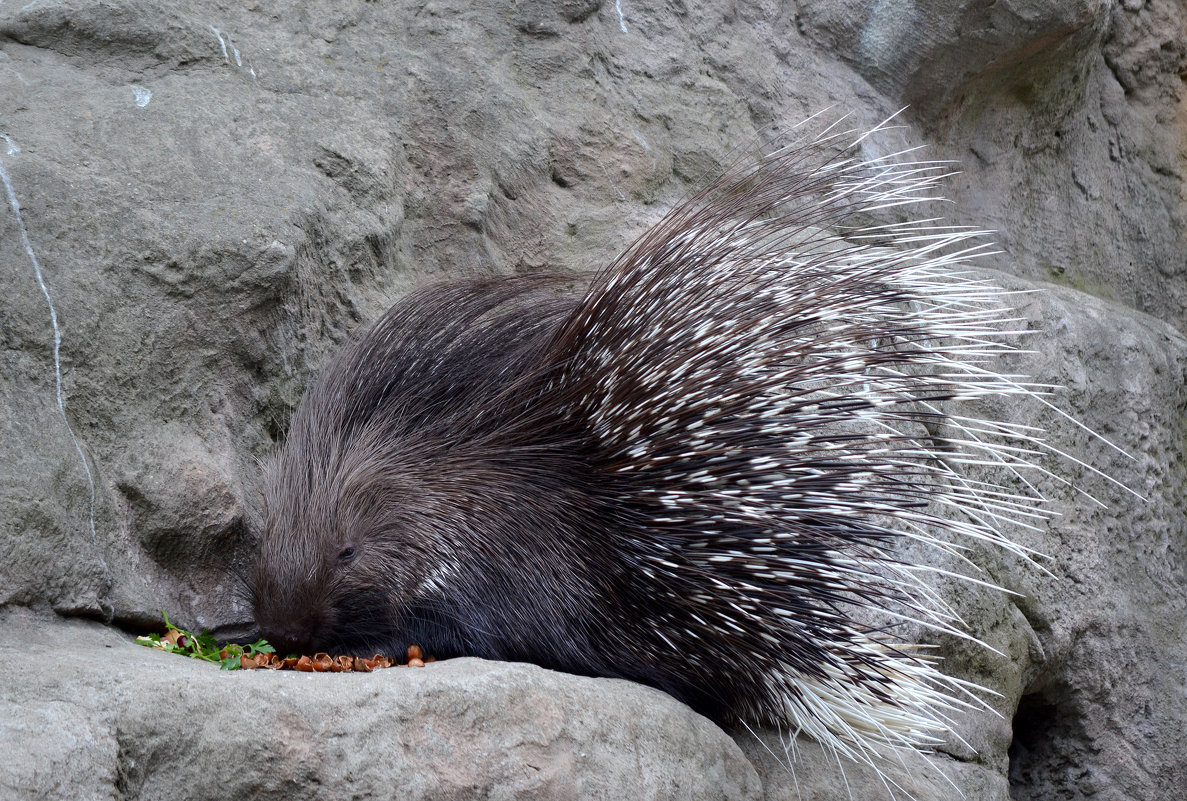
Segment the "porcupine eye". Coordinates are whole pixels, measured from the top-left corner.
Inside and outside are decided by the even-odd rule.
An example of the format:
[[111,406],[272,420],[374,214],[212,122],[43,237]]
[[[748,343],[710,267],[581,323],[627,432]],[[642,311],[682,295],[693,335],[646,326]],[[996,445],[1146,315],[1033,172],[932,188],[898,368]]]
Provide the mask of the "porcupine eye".
[[356,549],[352,546],[347,546],[339,553],[338,558],[339,563],[345,564],[353,560],[356,554]]

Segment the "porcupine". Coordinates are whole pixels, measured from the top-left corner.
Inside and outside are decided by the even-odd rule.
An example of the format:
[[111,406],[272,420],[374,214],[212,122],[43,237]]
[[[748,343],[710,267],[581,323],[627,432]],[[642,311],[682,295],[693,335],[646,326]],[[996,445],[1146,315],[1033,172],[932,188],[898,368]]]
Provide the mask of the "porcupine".
[[[1020,473],[1043,444],[1029,427],[962,416],[962,405],[992,396],[1030,396],[1041,390],[991,369],[1013,333],[1000,291],[969,272],[968,261],[989,249],[982,232],[923,219],[874,224],[871,213],[931,200],[948,167],[941,163],[859,155],[864,137],[833,129],[737,166],[675,208],[573,297],[552,277],[470,280],[432,286],[408,295],[333,357],[299,404],[284,446],[265,473],[266,519],[249,588],[261,634],[283,650],[397,655],[414,642],[435,655],[525,661],[576,674],[625,678],[658,687],[720,722],[780,726],[864,762],[885,747],[928,748],[944,733],[949,711],[978,703],[964,682],[943,676],[933,659],[885,626],[861,622],[870,610],[949,632],[960,624],[929,587],[927,567],[905,562],[898,547],[907,539],[949,549],[980,540],[1028,557],[1000,528],[1047,514]],[[999,466],[1003,482],[965,475],[969,464]]]

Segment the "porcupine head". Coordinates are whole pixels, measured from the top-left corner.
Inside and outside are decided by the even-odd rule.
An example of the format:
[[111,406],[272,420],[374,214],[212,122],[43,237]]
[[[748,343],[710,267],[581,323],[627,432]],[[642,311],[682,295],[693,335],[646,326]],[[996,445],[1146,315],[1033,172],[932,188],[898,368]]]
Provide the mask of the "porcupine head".
[[[547,278],[471,281],[429,287],[403,299],[333,358],[302,399],[283,448],[264,475],[267,513],[250,590],[261,633],[282,651],[399,655],[413,642],[439,657],[462,655],[526,661],[575,673],[633,679],[667,691],[717,720],[773,725],[807,734],[848,757],[867,761],[884,747],[928,747],[946,732],[948,712],[980,703],[889,626],[866,623],[872,609],[944,632],[959,625],[928,585],[927,566],[902,562],[898,542],[950,545],[979,539],[1022,553],[997,527],[1002,520],[1046,514],[1025,490],[984,477],[995,464],[1016,476],[1028,467],[1019,454],[1043,449],[1035,430],[951,412],[988,396],[1035,395],[1031,386],[993,371],[1009,316],[993,287],[968,274],[965,264],[986,248],[976,232],[903,217],[932,196],[946,166],[869,153],[867,137],[833,127],[731,170],[668,214],[572,299]],[[890,222],[869,222],[888,209],[900,213]],[[968,463],[983,471],[975,482],[962,473]]]

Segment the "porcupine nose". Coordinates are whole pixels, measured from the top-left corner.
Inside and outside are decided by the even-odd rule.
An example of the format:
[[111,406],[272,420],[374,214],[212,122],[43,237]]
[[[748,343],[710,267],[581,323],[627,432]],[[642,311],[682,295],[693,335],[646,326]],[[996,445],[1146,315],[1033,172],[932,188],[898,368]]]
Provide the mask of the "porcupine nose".
[[312,642],[310,637],[293,634],[273,634],[269,635],[263,635],[263,639],[267,640],[276,650],[277,654],[281,656],[294,655],[304,655],[312,653]]
[[283,657],[290,654],[303,655],[313,653],[314,641],[313,633],[314,629],[309,620],[288,620],[260,625],[260,636],[275,648],[277,654]]

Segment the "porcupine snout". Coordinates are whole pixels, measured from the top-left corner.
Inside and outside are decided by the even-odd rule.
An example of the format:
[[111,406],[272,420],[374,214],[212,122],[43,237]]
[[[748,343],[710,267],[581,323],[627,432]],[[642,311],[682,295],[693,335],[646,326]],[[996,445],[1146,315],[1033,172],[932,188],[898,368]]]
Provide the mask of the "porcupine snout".
[[310,654],[315,650],[314,645],[315,641],[313,633],[318,627],[318,623],[311,615],[299,618],[279,621],[275,624],[260,624],[260,637],[275,647],[278,654]]
[[260,637],[275,647],[278,654],[311,654],[318,643],[317,632],[325,628],[325,616],[314,610],[306,610],[290,613],[275,609],[274,604],[265,602],[254,601],[255,613]]
[[319,581],[315,570],[312,577],[291,575],[291,571],[276,571],[274,561],[258,563],[250,583],[251,602],[260,637],[274,646],[279,654],[310,654],[325,647],[326,635],[332,624],[333,611],[318,589],[324,582]]

